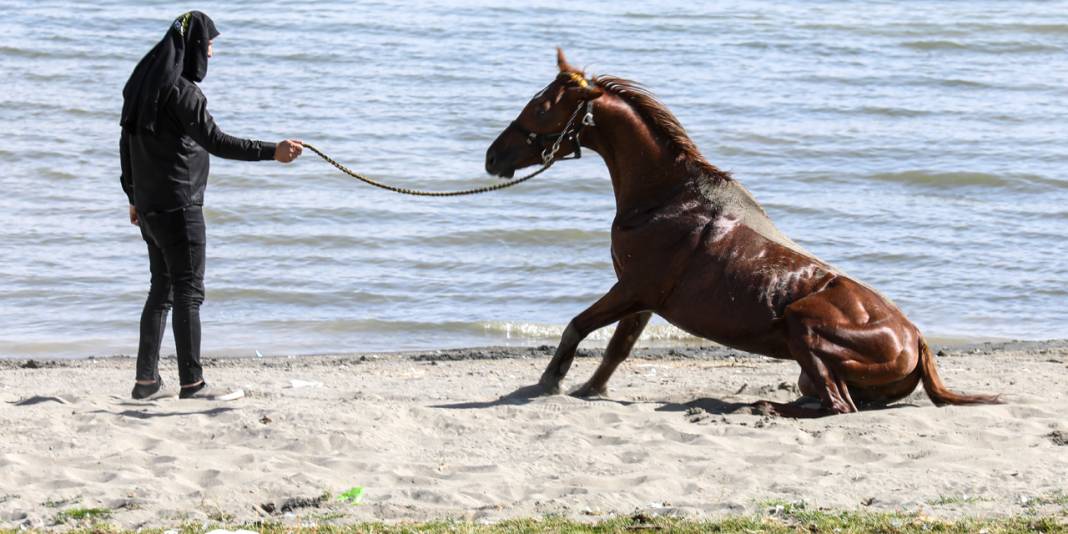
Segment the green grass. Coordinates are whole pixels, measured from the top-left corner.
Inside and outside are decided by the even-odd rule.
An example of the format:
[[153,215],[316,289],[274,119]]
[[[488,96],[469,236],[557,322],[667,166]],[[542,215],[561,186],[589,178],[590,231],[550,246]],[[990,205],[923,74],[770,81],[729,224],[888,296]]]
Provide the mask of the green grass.
[[1057,491],[1048,494],[1030,498],[1021,503],[1024,507],[1029,508],[1046,505],[1057,505],[1063,507],[1068,507],[1068,493],[1061,491]]
[[106,519],[110,517],[111,511],[104,508],[72,508],[59,512],[52,521],[56,524],[63,524],[71,522],[94,521]]
[[[810,509],[802,503],[768,502],[767,510],[759,514],[704,521],[638,515],[610,519],[595,523],[581,523],[555,517],[513,520],[486,525],[453,521],[402,524],[360,523],[340,526],[324,525],[300,528],[279,523],[263,523],[225,526],[231,530],[243,528],[267,534],[305,533],[310,534],[534,534],[546,533],[591,534],[650,532],[706,533],[833,534],[871,533],[880,534],[971,534],[981,532],[989,534],[1040,533],[1068,533],[1068,525],[1063,518],[1021,516],[1005,518],[941,520],[914,514],[855,512],[830,512]],[[106,534],[132,532],[99,524],[91,527],[76,528],[70,531],[81,534]],[[188,524],[178,529],[183,534],[202,534],[210,528],[200,524]],[[82,515],[84,519],[96,517],[95,512]],[[140,531],[159,534],[162,529]],[[18,531],[7,530],[0,533],[13,534]]]
[[232,522],[236,519],[232,514],[218,510],[214,510],[207,513],[209,520],[219,523],[223,524]]
[[58,500],[48,499],[43,505],[49,508],[58,508],[68,504],[73,504],[73,502],[69,500]]
[[315,514],[309,517],[311,520],[319,522],[333,521],[334,520],[344,518],[346,514],[339,512],[327,512],[325,513]]
[[932,500],[927,503],[933,506],[960,505],[972,504],[989,500],[986,497],[962,495],[960,496],[941,496],[937,499]]

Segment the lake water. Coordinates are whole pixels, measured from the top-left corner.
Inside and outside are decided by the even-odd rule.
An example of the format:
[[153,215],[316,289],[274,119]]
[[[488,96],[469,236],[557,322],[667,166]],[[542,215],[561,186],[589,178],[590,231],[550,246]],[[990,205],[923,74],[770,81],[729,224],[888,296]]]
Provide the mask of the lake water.
[[[1068,338],[1068,3],[1062,2],[624,2],[593,0],[524,6],[514,2],[199,2],[221,30],[203,89],[219,125],[230,134],[272,140],[290,136],[310,141],[363,173],[406,187],[452,189],[495,183],[482,171],[485,148],[555,72],[554,46],[564,46],[573,65],[642,82],[673,110],[711,162],[731,171],[760,200],[781,229],[806,248],[891,297],[930,337]],[[340,174],[310,153],[292,165],[214,160],[206,207],[209,241],[203,342],[206,355],[293,354],[555,342],[564,324],[612,285],[608,232],[614,208],[608,173],[597,155],[562,164],[521,187],[478,197],[422,200],[373,189]],[[136,352],[137,322],[149,280],[145,245],[128,219],[119,182],[118,143],[122,85],[135,64],[180,13],[164,2],[84,2],[0,1],[2,164],[0,206],[0,357],[81,357]],[[686,337],[662,321],[649,328],[650,342],[687,343]]]

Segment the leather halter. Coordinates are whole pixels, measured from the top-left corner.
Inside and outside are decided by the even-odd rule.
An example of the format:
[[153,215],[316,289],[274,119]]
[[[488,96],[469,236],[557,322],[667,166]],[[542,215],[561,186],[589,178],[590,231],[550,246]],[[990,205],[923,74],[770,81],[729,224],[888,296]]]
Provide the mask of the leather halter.
[[[581,158],[581,151],[580,138],[582,130],[587,126],[595,126],[593,115],[593,100],[582,100],[561,131],[552,133],[539,133],[528,130],[516,121],[511,122],[510,127],[514,128],[525,136],[527,144],[535,146],[542,156],[543,163],[550,161],[557,161]],[[555,154],[562,140],[572,141],[575,146],[573,155],[566,157],[555,159]],[[590,83],[577,73],[570,73],[571,79],[582,88],[588,88]],[[575,120],[585,105],[586,111],[581,121],[575,124]]]

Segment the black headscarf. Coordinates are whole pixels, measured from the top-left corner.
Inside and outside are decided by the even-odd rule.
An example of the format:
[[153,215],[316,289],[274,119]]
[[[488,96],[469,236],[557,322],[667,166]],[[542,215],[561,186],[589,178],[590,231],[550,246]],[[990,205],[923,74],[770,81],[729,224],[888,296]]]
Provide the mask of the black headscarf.
[[159,43],[148,52],[137,65],[123,89],[124,101],[120,125],[130,131],[146,130],[150,132],[155,131],[160,102],[164,100],[181,76],[193,82],[200,82],[206,75],[208,63],[207,53],[210,41],[219,35],[212,20],[202,12],[192,11],[177,18]]

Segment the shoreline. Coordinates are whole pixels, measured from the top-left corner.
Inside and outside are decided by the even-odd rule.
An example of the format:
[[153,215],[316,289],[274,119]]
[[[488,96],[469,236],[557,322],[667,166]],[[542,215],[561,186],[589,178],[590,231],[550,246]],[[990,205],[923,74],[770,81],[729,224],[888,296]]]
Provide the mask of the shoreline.
[[[552,335],[509,337],[463,342],[409,345],[403,342],[392,343],[385,341],[363,344],[358,341],[350,343],[353,348],[327,349],[280,347],[247,340],[230,342],[221,347],[207,346],[202,352],[205,356],[220,358],[255,358],[257,350],[270,352],[267,357],[298,357],[355,354],[411,353],[430,352],[438,350],[503,349],[519,350],[546,345],[555,346],[559,341],[564,326],[560,326],[559,331]],[[137,340],[135,338],[121,344],[110,338],[86,342],[78,341],[72,347],[62,343],[7,341],[4,349],[0,349],[0,361],[27,359],[50,360],[74,360],[132,356],[128,351],[136,350]],[[970,335],[931,335],[924,337],[932,347],[952,348],[988,344],[1021,343],[1049,343],[1068,338],[1031,339]],[[714,342],[677,331],[685,337],[661,337],[650,335],[639,339],[636,348],[653,350],[666,349],[688,350],[719,346]],[[579,347],[591,350],[604,349],[614,331],[614,325],[595,331]],[[174,357],[174,348],[169,337],[165,337],[164,357]],[[93,348],[100,346],[109,348],[102,351]]]
[[[532,344],[523,346],[497,345],[418,350],[333,352],[285,355],[276,354],[260,356],[243,352],[238,355],[202,355],[203,367],[233,365],[232,361],[271,361],[276,360],[299,361],[382,359],[409,359],[415,361],[454,361],[519,359],[552,355],[556,344]],[[1002,340],[966,338],[929,338],[928,342],[933,351],[956,355],[972,354],[979,355],[1011,350],[1029,352],[1056,351],[1068,348],[1068,339],[1028,340]],[[631,356],[647,359],[694,358],[768,358],[706,341],[700,344],[664,344],[636,345]],[[40,366],[53,368],[78,367],[80,362],[126,362],[136,359],[136,355],[117,354],[105,356],[90,355],[78,358],[55,358],[36,356],[0,357],[0,370],[24,367],[30,360]],[[603,355],[605,343],[589,346],[584,343],[577,351],[576,358],[599,358]],[[161,354],[160,361],[174,363],[177,357],[173,354]]]
[[[495,348],[288,357],[205,358],[207,380],[244,390],[247,397],[233,402],[128,399],[134,359],[119,357],[66,360],[0,360],[0,427],[5,428],[0,464],[0,528],[52,528],[60,512],[81,509],[108,510],[109,522],[121,528],[263,521],[328,524],[456,520],[480,523],[552,515],[589,523],[636,513],[700,520],[756,513],[769,502],[804,503],[812,509],[921,514],[945,518],[1068,514],[1068,420],[1068,340],[939,346],[938,368],[949,387],[968,393],[1004,393],[1006,405],[936,408],[921,390],[891,408],[811,420],[768,418],[746,408],[755,400],[791,401],[796,395],[797,364],[715,347],[640,349],[618,369],[606,398],[584,400],[562,395],[519,400],[505,395],[536,380],[555,347]],[[600,349],[584,349],[564,384],[568,390],[581,384],[598,364]],[[360,506],[338,501],[336,496],[356,485],[366,489]],[[177,379],[174,359],[163,359],[160,372],[173,393]],[[279,511],[291,499],[308,503],[327,493],[333,497],[291,512]]]

